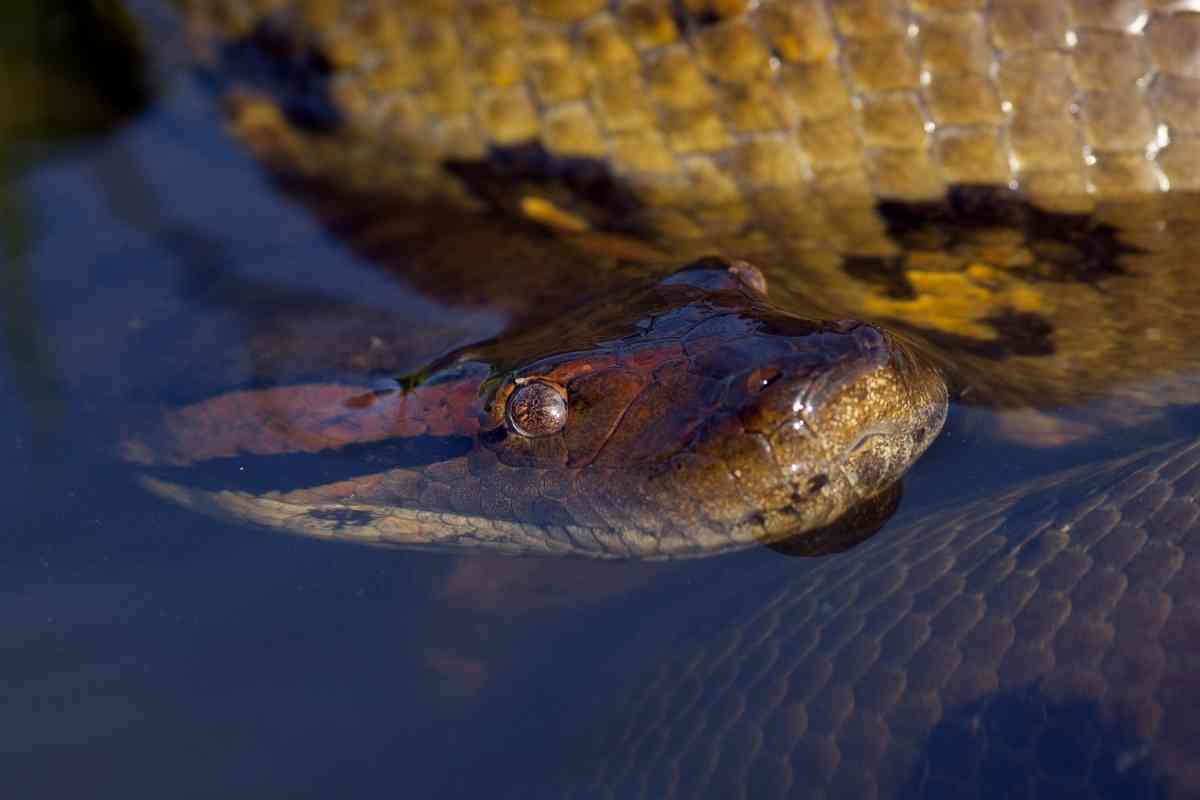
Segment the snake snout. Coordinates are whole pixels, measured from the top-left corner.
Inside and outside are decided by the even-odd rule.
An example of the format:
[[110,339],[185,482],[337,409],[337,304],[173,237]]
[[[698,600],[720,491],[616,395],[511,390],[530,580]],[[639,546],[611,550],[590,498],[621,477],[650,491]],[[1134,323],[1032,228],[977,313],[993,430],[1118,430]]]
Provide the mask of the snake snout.
[[808,426],[823,413],[826,406],[846,388],[873,372],[887,367],[890,356],[889,340],[877,328],[859,323],[839,323],[837,329],[793,341],[791,351],[755,366],[746,373],[740,386],[735,380],[731,402],[740,404],[739,417],[748,432],[770,434],[783,425],[798,421]]
[[906,344],[872,326],[862,325],[849,332],[858,353],[837,363],[815,379],[796,400],[797,419],[803,420],[817,442],[832,475],[840,475],[849,494],[867,498],[892,485],[926,449],[944,423],[949,395],[940,374],[914,357]]
[[743,403],[738,412],[743,436],[763,444],[761,452],[773,461],[773,478],[742,486],[758,502],[766,538],[774,539],[799,530],[817,529],[833,523],[860,503],[893,486],[929,444],[940,429],[946,413],[947,391],[939,374],[911,355],[906,344],[868,324],[843,324],[784,357],[753,367],[743,376]]

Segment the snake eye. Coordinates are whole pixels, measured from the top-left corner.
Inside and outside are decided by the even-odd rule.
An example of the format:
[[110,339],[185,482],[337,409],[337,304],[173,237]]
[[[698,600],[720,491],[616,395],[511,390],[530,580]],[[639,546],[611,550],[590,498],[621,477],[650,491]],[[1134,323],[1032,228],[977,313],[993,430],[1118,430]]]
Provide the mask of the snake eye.
[[506,414],[509,425],[516,433],[529,438],[539,437],[554,434],[562,430],[567,421],[567,404],[562,390],[552,384],[542,381],[531,381],[517,387],[508,398]]

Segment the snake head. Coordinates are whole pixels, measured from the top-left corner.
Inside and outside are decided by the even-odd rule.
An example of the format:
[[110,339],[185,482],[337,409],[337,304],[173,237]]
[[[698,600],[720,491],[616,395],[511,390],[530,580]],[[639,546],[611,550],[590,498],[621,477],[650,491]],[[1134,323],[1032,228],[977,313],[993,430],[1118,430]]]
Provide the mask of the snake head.
[[932,441],[944,421],[948,400],[944,382],[903,341],[868,323],[805,319],[770,305],[762,273],[747,263],[705,258],[621,303],[623,322],[611,329],[611,307],[577,318],[577,329],[590,332],[586,342],[572,341],[507,373],[485,404],[479,439],[495,463],[480,455],[475,462],[508,476],[512,486],[521,470],[539,484],[539,514],[567,525],[619,529],[639,548],[662,554],[708,550],[781,539],[833,524],[849,510],[890,488]]
[[407,547],[490,549],[509,552],[662,558],[699,555],[805,535],[819,540],[862,505],[885,494],[933,439],[945,417],[947,396],[943,380],[901,341],[869,324],[801,318],[769,303],[762,273],[745,263],[707,258],[648,286],[632,287],[574,311],[563,324],[538,327],[454,355],[411,378],[378,386],[311,384],[236,391],[167,413],[147,434],[126,443],[125,457],[155,471],[143,480],[151,490],[196,509],[301,533]]

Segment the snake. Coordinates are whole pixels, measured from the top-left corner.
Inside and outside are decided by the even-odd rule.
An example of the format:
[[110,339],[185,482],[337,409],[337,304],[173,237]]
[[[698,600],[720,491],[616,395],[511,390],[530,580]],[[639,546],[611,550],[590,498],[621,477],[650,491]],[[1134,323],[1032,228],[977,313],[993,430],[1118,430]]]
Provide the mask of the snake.
[[536,709],[511,712],[536,721],[518,725],[481,771],[516,776],[509,785],[465,789],[506,797],[639,798],[684,797],[1195,797],[1200,791],[1196,710],[1200,697],[1200,540],[1196,531],[1200,444],[1187,439],[1153,447],[1109,463],[1078,468],[933,514],[898,514],[888,530],[847,552],[750,571],[727,596],[711,585],[676,600],[693,613],[671,614],[626,651],[609,653],[596,673],[612,685],[597,693],[557,688],[548,676]]
[[[126,459],[157,470],[142,479],[148,489],[193,508],[296,532],[374,544],[524,553],[659,558],[715,553],[829,529],[850,512],[887,491],[934,439],[945,418],[948,394],[941,378],[903,343],[872,325],[848,321],[819,322],[783,313],[767,304],[765,278],[750,264],[711,258],[573,313],[571,331],[542,326],[448,356],[415,374],[372,384],[306,383],[230,392],[167,412],[155,428],[123,443]],[[303,453],[315,456],[328,471],[289,487]],[[267,486],[248,487],[248,473],[267,475]],[[205,473],[219,485],[202,485]]]
[[[814,298],[845,324],[802,322],[821,337],[819,362],[847,346],[856,352],[847,394],[867,363],[899,402],[863,427],[847,423],[833,460],[761,490],[759,508],[721,502],[714,480],[753,483],[770,470],[703,469],[710,428],[686,418],[685,446],[651,469],[669,483],[663,463],[686,464],[670,500],[630,489],[597,502],[599,483],[530,494],[515,475],[570,417],[575,377],[553,372],[564,349],[534,351],[532,371],[465,353],[385,387],[309,385],[327,450],[351,407],[356,437],[372,425],[369,410],[435,404],[466,380],[479,436],[468,448],[501,478],[473,472],[470,459],[451,461],[455,481],[435,486],[408,467],[377,483],[336,483],[290,498],[199,488],[152,476],[146,485],[183,504],[274,526],[386,544],[387,531],[447,529],[451,545],[478,545],[500,521],[502,545],[661,557],[820,532],[881,496],[917,457],[944,413],[943,372],[968,401],[1015,409],[1108,403],[1114,416],[1140,419],[1130,406],[1191,404],[1189,321],[1200,152],[1200,15],[1187,3],[632,0],[534,0],[521,4],[352,0],[181,0],[200,71],[219,86],[233,135],[284,182],[520,218],[581,249],[708,266],[660,275],[652,294],[710,273],[692,297],[648,308],[622,299],[648,326],[739,298],[730,320],[796,355],[796,305]],[[556,763],[525,752],[529,777],[512,796],[680,797],[1029,795],[1200,796],[1195,733],[1200,602],[1196,594],[1196,444],[1181,440],[1031,483],[965,506],[894,523],[852,550],[774,572],[714,618],[670,635],[662,656],[555,737]],[[765,407],[809,393],[778,357],[737,363],[717,381],[743,394],[717,415],[758,437]],[[205,404],[178,410],[154,437],[129,443],[127,455],[155,469],[189,467],[197,449],[183,430],[200,418],[229,413]],[[443,495],[492,480],[502,507],[478,494],[426,517],[388,510],[398,493]],[[839,499],[797,526],[798,495],[815,486]],[[214,399],[243,415],[268,397],[257,390]],[[786,412],[772,417],[775,432],[810,419]],[[592,520],[572,527],[590,491]],[[520,449],[498,454],[486,432]],[[550,457],[571,462],[577,451],[558,445]],[[846,466],[865,441],[868,464]],[[269,436],[237,450],[277,448]],[[744,396],[757,382],[767,405]],[[661,524],[686,506],[684,525]],[[677,332],[652,347],[678,348]]]

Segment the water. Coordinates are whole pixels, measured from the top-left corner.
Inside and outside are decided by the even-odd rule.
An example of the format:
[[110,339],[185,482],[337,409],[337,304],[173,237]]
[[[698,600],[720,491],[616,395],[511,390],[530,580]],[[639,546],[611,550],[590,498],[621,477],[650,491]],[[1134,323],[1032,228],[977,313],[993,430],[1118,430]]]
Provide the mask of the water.
[[[175,76],[145,110],[130,120],[109,100],[107,113],[63,127],[51,116],[11,134],[4,196],[4,343],[0,359],[0,439],[7,444],[0,494],[7,534],[0,549],[1,698],[0,770],[13,797],[108,796],[484,796],[528,779],[589,733],[591,707],[656,660],[662,642],[688,627],[726,629],[754,607],[759,580],[809,572],[768,550],[677,566],[531,561],[379,551],[308,540],[221,523],[161,502],[142,491],[112,453],[122,431],[163,400],[181,401],[210,387],[278,374],[245,344],[285,312],[309,308],[305,333],[345,331],[337,309],[375,310],[392,329],[447,328],[453,334],[421,343],[403,358],[414,365],[454,344],[492,335],[503,326],[503,309],[448,307],[360,259],[323,233],[306,211],[278,192],[223,133],[210,96],[185,76]],[[1196,430],[1182,412],[1153,428],[1118,428],[1081,446],[1047,451],[996,443],[994,413],[960,404],[944,434],[906,483],[904,509],[914,514],[994,491],[1034,473],[1114,455],[1147,440]],[[219,355],[210,374],[196,375],[195,354]],[[72,73],[70,84],[89,92],[84,78]],[[731,739],[714,737],[712,747],[734,746]]]
[[388,313],[408,331],[423,324],[460,331],[465,341],[496,331],[502,314],[445,308],[355,259],[268,185],[256,167],[223,136],[209,96],[180,77],[136,120],[107,122],[100,131],[57,139],[48,125],[21,133],[21,169],[6,182],[5,348],[0,358],[0,432],[7,449],[0,500],[8,524],[0,562],[5,726],[0,737],[0,771],[12,796],[34,798],[70,795],[295,797],[400,792],[430,796],[462,769],[460,745],[514,674],[527,673],[535,662],[522,649],[541,646],[593,604],[659,570],[639,566],[597,573],[590,565],[570,564],[545,577],[518,562],[382,552],[314,542],[226,525],[159,502],[137,487],[113,450],[122,425],[156,403],[206,386],[189,377],[195,352],[226,352],[210,380],[244,380],[256,366],[243,344],[258,322],[231,294],[262,298],[274,308],[327,309],[346,302]]

